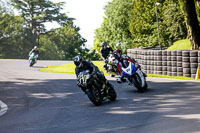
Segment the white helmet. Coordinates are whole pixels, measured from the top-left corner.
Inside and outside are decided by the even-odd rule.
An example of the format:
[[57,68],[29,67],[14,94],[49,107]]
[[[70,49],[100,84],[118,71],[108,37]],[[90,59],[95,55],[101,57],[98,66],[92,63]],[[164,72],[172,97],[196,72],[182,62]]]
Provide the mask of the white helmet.
[[37,49],[37,45],[36,47],[35,45],[33,49]]

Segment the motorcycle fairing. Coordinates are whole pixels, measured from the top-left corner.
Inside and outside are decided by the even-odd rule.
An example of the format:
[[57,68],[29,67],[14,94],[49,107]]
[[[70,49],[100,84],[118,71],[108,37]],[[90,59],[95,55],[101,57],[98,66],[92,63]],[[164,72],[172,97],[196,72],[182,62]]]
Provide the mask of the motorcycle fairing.
[[137,70],[137,69],[134,64],[133,64],[129,61],[128,60],[129,64],[127,68],[122,67],[122,75],[125,75],[123,76],[128,77],[134,74]]

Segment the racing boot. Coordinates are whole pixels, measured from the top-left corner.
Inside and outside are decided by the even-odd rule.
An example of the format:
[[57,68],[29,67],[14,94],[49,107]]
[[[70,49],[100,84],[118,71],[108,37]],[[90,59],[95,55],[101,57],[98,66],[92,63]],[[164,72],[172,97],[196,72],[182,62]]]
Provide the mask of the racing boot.
[[119,83],[126,82],[126,78],[123,76],[121,76],[117,78],[117,83]]

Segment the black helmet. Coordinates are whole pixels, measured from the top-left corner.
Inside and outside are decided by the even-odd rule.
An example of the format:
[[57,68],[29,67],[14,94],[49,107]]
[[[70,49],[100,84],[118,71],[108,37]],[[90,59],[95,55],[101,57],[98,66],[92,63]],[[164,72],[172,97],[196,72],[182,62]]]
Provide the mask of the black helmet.
[[102,42],[101,45],[101,47],[106,46],[107,46],[107,43],[106,42]]
[[74,64],[78,67],[80,67],[80,65],[82,61],[82,57],[78,55],[79,56],[74,57]]

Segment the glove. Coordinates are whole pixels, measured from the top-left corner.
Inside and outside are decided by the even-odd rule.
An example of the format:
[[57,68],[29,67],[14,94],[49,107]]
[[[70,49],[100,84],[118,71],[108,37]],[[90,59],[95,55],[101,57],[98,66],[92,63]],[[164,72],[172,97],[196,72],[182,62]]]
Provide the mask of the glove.
[[136,63],[135,62],[135,67],[138,68],[138,64]]
[[119,61],[117,60],[115,60],[115,64],[119,63]]
[[141,68],[141,66],[137,63],[135,63],[135,67],[137,68]]

